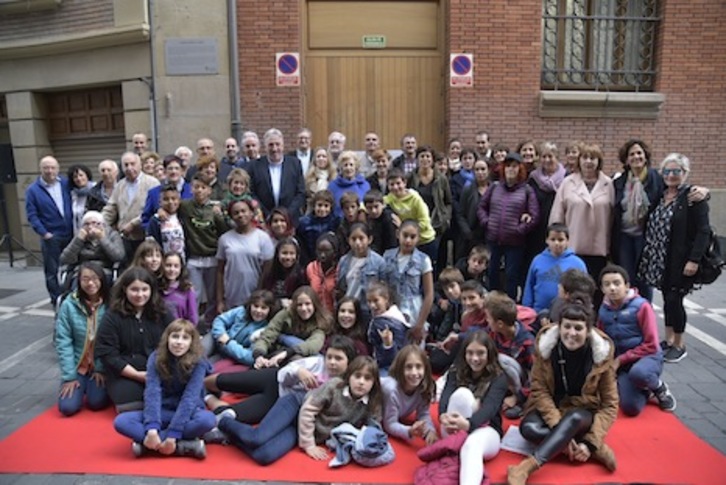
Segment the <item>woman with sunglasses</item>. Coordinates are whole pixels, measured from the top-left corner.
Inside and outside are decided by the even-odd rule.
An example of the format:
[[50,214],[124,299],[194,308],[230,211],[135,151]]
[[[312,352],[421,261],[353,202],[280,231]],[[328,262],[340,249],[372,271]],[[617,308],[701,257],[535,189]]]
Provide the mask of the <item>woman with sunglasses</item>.
[[645,244],[638,268],[638,277],[646,283],[660,289],[663,293],[666,338],[661,342],[665,361],[673,363],[682,360],[687,354],[684,339],[686,320],[686,314],[683,303],[685,295],[692,291],[701,259],[707,247],[710,233],[709,208],[706,199],[698,202],[689,201],[688,196],[691,188],[686,182],[690,169],[690,161],[686,156],[676,153],[671,153],[662,161],[660,171],[665,184],[665,189],[660,199],[653,202],[645,228]]

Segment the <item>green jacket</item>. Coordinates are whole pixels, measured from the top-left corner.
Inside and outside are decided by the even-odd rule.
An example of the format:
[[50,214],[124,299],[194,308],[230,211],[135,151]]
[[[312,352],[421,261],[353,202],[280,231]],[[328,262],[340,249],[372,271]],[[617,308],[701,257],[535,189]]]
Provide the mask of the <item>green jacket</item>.
[[324,331],[314,326],[309,326],[303,333],[294,334],[292,328],[292,317],[289,309],[285,309],[277,313],[265,328],[255,343],[253,349],[253,357],[266,356],[271,354],[273,350],[282,346],[277,343],[279,335],[291,335],[304,340],[291,348],[292,353],[304,357],[311,356],[319,353],[323,346],[325,338]]
[[194,200],[182,200],[180,206],[178,216],[180,217],[185,230],[186,246],[190,257],[212,257],[216,255],[217,251],[219,237],[226,232],[229,228],[222,213],[214,213],[215,204],[209,203],[202,205],[197,204]]

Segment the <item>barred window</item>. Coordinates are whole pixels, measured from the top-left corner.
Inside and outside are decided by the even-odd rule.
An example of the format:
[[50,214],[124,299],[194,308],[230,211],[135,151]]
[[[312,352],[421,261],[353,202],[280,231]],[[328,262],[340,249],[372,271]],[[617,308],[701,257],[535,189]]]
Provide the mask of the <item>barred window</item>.
[[543,52],[541,86],[543,90],[653,91],[656,72],[654,54],[659,17],[658,0],[543,0]]

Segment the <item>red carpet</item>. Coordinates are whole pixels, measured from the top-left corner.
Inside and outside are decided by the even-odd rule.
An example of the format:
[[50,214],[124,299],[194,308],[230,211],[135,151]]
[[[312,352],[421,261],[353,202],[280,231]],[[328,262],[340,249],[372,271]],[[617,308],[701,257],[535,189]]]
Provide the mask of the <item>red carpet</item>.
[[[129,441],[115,433],[112,426],[113,411],[98,413],[84,411],[72,418],[62,418],[54,407],[38,417],[0,443],[0,473],[64,473],[130,475],[178,478],[225,480],[252,480],[304,482],[411,483],[415,469],[421,464],[414,453],[423,442],[410,446],[400,442],[394,442],[397,457],[392,465],[375,469],[364,469],[352,464],[334,471],[327,468],[327,462],[315,462],[297,449],[270,467],[259,467],[234,447],[208,445],[208,458],[202,462],[191,458],[168,458],[152,457],[136,459],[132,455]],[[572,465],[559,459],[538,471],[531,479],[532,484],[619,483],[726,484],[726,457],[692,434],[676,417],[649,406],[642,416],[634,419],[620,416],[606,440],[616,452],[619,468],[611,474],[597,464]],[[523,457],[505,451],[486,466],[493,483],[506,483],[506,467],[519,461]]]

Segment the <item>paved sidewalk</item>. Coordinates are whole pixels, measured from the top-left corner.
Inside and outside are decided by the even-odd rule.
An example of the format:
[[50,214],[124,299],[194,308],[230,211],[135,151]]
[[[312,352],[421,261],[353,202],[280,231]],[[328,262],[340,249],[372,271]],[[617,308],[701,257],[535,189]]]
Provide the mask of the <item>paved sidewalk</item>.
[[[42,270],[35,268],[25,269],[18,264],[11,269],[6,262],[0,262],[0,340],[0,440],[4,438],[56,403],[59,375],[55,353],[52,344],[53,314],[44,286]],[[726,276],[717,283],[689,296],[689,316],[688,357],[678,364],[666,364],[664,376],[678,400],[677,416],[700,437],[726,455]],[[197,483],[201,481],[117,476],[77,475],[0,475],[0,484],[34,485],[47,484],[177,484]],[[662,326],[659,296],[654,303]],[[207,483],[241,483],[237,482],[209,482]]]

